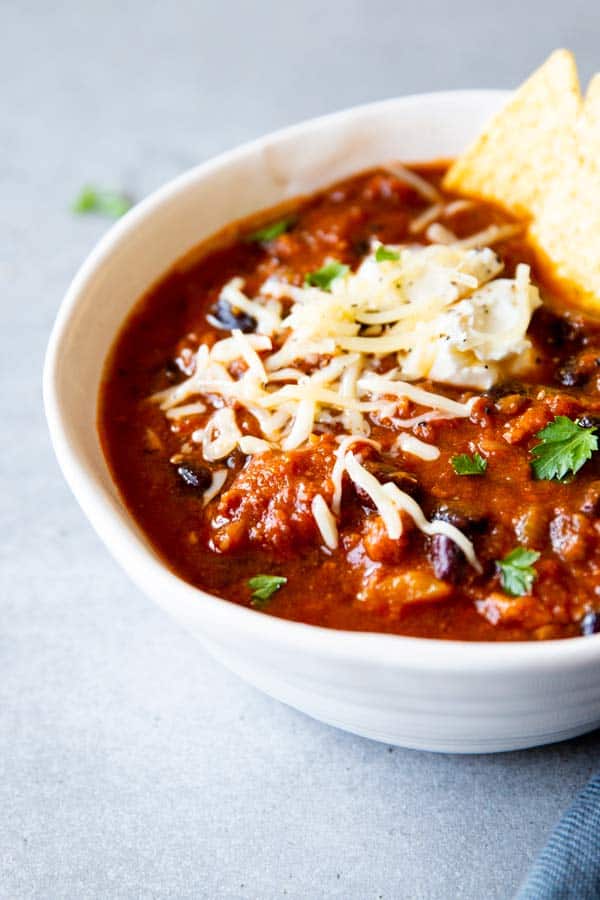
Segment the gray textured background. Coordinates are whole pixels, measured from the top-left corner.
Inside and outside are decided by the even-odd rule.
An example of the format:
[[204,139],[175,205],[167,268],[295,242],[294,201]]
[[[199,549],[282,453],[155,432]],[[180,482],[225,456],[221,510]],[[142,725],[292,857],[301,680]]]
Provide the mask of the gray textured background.
[[45,342],[63,292],[80,262],[107,226],[102,220],[72,218],[67,205],[85,181],[124,187],[140,198],[190,165],[268,129],[347,105],[412,91],[462,87],[512,87],[559,44],[576,50],[584,79],[600,66],[600,12],[597,2],[424,0],[403,2],[157,2],[149,0],[45,2],[0,0],[0,287],[1,318],[0,615],[0,895],[4,898],[342,898],[509,898],[552,823],[597,764],[600,734],[555,747],[494,757],[461,758],[398,750],[343,734],[269,700],[229,675],[129,584],[97,540],[64,485],[50,451],[40,403],[40,371]]

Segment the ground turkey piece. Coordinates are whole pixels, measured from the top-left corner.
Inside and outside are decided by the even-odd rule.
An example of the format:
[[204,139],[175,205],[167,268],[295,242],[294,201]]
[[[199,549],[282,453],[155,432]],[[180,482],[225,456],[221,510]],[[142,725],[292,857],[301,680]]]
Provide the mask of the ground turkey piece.
[[283,452],[268,452],[252,456],[219,501],[213,514],[211,545],[216,552],[225,553],[238,551],[249,545],[259,546],[283,556],[296,554],[299,546],[322,542],[311,508],[314,497],[319,493],[330,505],[333,488],[330,477],[335,460],[334,455],[337,445],[332,436],[323,436],[307,448]]

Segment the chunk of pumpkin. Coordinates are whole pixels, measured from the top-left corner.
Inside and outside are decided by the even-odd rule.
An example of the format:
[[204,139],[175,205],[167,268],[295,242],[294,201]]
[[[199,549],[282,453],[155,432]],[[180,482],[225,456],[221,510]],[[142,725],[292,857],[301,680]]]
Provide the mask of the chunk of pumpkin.
[[426,571],[416,569],[390,574],[385,576],[379,580],[376,586],[376,591],[379,597],[388,600],[395,608],[411,604],[440,601],[446,599],[452,592],[451,585],[434,577]]

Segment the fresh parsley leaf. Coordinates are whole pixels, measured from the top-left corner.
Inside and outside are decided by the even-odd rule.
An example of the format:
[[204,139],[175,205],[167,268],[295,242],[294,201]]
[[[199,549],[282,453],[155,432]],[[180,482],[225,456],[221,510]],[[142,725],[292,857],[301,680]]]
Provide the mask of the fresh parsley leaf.
[[399,252],[390,249],[383,245],[379,245],[376,250],[375,255],[376,262],[391,261],[397,261],[401,258]]
[[115,191],[85,186],[72,205],[72,212],[79,214],[94,213],[117,219],[125,214],[132,206],[132,202],[125,194]]
[[539,559],[540,553],[518,546],[502,559],[496,562],[500,572],[501,583],[504,591],[511,596],[521,596],[531,593],[532,586],[537,577],[533,564]]
[[255,231],[248,236],[246,240],[254,243],[267,242],[273,240],[290,229],[296,220],[292,217],[286,217]]
[[337,278],[342,276],[348,273],[349,267],[336,260],[332,260],[317,271],[309,273],[305,276],[305,284],[312,286],[317,287],[325,291],[330,291],[332,282]]
[[532,467],[535,477],[540,480],[562,480],[569,473],[575,474],[591,457],[593,452],[598,449],[598,439],[595,434],[595,426],[585,427],[565,416],[558,416],[535,436],[541,441],[531,449],[531,454],[533,458]]
[[467,454],[460,454],[452,457],[451,462],[456,474],[461,475],[483,475],[487,468],[487,460],[482,457],[479,453],[475,452],[472,457]]
[[274,593],[278,591],[287,581],[286,577],[274,575],[258,575],[248,580],[248,585],[252,591],[251,600],[251,605],[259,609],[266,604]]

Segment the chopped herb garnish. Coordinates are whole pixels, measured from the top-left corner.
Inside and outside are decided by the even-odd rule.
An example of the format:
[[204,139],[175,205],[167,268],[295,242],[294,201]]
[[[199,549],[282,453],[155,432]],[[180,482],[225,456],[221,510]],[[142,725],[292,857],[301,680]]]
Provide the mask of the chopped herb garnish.
[[483,475],[487,468],[487,460],[482,457],[479,453],[475,452],[472,456],[466,454],[460,454],[452,457],[451,462],[455,472],[459,475]]
[[595,434],[596,426],[585,427],[565,416],[558,416],[535,436],[541,441],[531,449],[531,454],[533,458],[532,467],[535,477],[540,480],[562,480],[570,473],[575,474],[591,457],[593,452],[598,449],[598,439]]
[[399,252],[390,249],[383,245],[379,245],[376,250],[375,255],[376,262],[391,261],[397,261],[401,258]]
[[93,213],[116,219],[125,214],[133,205],[131,199],[121,192],[85,186],[72,205],[72,212],[79,214]]
[[540,558],[541,553],[518,546],[497,563],[500,573],[501,583],[504,591],[511,596],[522,596],[530,593],[537,574],[532,565]]
[[312,286],[317,287],[325,291],[330,291],[332,282],[337,278],[347,274],[350,267],[334,259],[315,272],[309,273],[305,276],[305,284]]
[[266,604],[274,593],[278,591],[287,581],[286,577],[274,575],[258,575],[248,580],[248,585],[252,591],[251,600],[252,607],[260,608]]
[[273,240],[290,229],[296,220],[292,217],[288,217],[279,220],[253,232],[245,239],[249,242],[267,242]]

